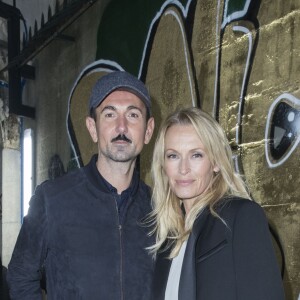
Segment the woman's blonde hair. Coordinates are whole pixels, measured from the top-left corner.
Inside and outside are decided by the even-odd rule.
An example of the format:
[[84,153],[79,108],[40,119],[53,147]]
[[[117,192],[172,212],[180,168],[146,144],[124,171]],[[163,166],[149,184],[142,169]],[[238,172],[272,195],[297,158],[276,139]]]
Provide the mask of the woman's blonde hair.
[[[194,107],[177,110],[168,116],[161,125],[156,141],[153,155],[152,170],[151,168],[153,183],[154,183],[152,200],[153,206],[153,211],[150,218],[155,223],[155,228],[152,232],[156,234],[156,243],[150,248],[151,252],[155,255],[159,249],[171,248],[171,258],[177,255],[183,242],[187,239],[189,234],[198,215],[202,212],[205,207],[209,207],[210,211],[214,216],[218,217],[215,208],[216,204],[225,196],[229,196],[234,195],[246,198],[250,198],[244,183],[240,175],[235,172],[232,159],[232,152],[225,134],[218,122],[207,113]],[[214,175],[206,192],[199,196],[194,203],[189,213],[185,217],[182,210],[180,199],[174,194],[170,188],[167,176],[164,171],[165,147],[165,136],[168,129],[175,125],[185,126],[189,125],[193,126],[199,137],[204,147],[212,166],[218,166],[220,171]]]

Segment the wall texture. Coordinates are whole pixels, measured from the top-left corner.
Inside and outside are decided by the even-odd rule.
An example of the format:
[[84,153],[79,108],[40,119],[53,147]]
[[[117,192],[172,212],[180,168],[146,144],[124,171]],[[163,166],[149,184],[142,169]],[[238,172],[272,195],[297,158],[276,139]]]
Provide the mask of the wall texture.
[[[153,98],[153,112],[158,125],[163,116],[178,106],[198,106],[211,113],[223,126],[231,143],[237,170],[244,176],[254,200],[258,202],[264,207],[274,234],[274,245],[277,249],[279,265],[284,266],[284,281],[287,299],[296,299],[300,291],[300,214],[299,168],[300,164],[300,97],[299,82],[300,60],[300,4],[299,0],[275,1],[266,0],[256,1],[247,0],[205,1],[112,0],[108,5],[101,20],[98,30],[96,58],[94,62],[85,66],[75,81],[69,99],[68,129],[71,139],[71,143],[79,165],[85,164],[89,159],[91,153],[96,151],[81,127],[85,116],[89,89],[98,77],[107,72],[117,69],[130,71],[146,81]],[[147,147],[141,156],[141,174],[150,184],[149,170],[154,139],[151,145]]]

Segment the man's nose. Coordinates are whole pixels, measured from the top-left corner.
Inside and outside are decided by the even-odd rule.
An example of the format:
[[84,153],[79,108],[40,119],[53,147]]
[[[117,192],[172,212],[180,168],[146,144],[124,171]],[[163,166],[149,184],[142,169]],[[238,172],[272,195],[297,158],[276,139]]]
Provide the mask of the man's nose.
[[127,133],[128,129],[127,118],[124,116],[119,116],[117,120],[117,124],[116,129],[118,133]]

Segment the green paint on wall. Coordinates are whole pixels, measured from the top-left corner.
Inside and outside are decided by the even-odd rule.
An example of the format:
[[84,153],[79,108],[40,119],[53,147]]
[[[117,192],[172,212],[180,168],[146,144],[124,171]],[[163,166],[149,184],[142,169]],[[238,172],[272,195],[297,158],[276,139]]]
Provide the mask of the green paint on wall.
[[[160,0],[112,0],[107,7],[103,15],[98,29],[97,46],[96,59],[105,59],[117,62],[122,67],[133,74],[138,75],[140,65],[147,36],[151,23],[166,1]],[[181,0],[180,3],[184,6],[187,4],[188,0]]]

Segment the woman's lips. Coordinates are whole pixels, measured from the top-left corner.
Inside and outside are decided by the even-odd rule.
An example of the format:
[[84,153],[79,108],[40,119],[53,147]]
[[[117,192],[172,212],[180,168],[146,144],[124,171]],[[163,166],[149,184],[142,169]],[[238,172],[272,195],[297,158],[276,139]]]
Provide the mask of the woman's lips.
[[193,180],[176,180],[177,185],[185,187],[183,186],[187,186],[193,183],[195,181]]

